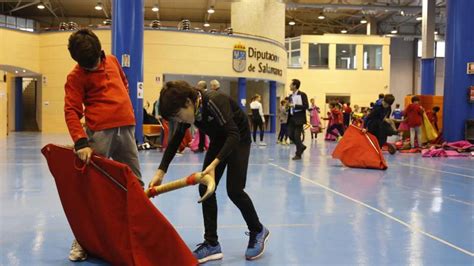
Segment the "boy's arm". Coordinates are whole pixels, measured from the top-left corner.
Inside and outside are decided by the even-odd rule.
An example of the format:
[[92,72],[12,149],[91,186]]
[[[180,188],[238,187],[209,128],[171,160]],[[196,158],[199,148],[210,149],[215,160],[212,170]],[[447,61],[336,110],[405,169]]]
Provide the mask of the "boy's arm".
[[120,73],[121,78],[123,83],[126,88],[127,92],[129,92],[129,86],[127,78],[118,60],[115,56],[113,56],[115,63],[116,63]]
[[78,78],[73,75],[70,75],[67,77],[67,81],[65,85],[65,103],[64,107],[65,119],[69,132],[74,142],[75,150],[78,150],[89,146],[87,139],[87,136],[82,126],[80,121],[83,116],[84,84],[81,79]]
[[189,124],[179,123],[175,132],[170,142],[169,142],[161,161],[160,165],[158,169],[163,171],[165,173],[167,172],[169,165],[173,159],[185,135],[186,130],[191,126]]

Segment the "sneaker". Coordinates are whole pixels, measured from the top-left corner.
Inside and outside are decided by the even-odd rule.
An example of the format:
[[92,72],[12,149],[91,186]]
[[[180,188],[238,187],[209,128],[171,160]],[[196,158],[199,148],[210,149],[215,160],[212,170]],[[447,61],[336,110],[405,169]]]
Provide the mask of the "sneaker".
[[259,233],[254,233],[250,232],[245,233],[250,236],[249,240],[248,247],[245,254],[247,260],[253,260],[258,258],[263,255],[263,254],[265,250],[265,244],[270,234],[269,230],[265,227],[263,225],[262,231]]
[[264,142],[260,142],[259,145],[260,146],[266,146],[268,145]]
[[214,260],[219,260],[223,258],[223,254],[219,243],[215,246],[212,246],[209,242],[206,241],[202,243],[197,245],[198,247],[193,253],[194,257],[198,260],[199,263],[203,263]]
[[87,259],[87,254],[86,252],[80,245],[75,238],[74,241],[73,241],[69,255],[69,260],[74,262],[83,261]]
[[299,155],[295,155],[292,159],[293,160],[300,160],[303,158]]

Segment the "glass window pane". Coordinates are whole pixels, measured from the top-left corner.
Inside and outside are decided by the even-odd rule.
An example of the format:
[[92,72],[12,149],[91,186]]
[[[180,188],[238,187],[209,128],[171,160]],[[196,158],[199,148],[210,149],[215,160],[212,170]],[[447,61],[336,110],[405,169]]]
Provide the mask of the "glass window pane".
[[290,66],[293,67],[299,67],[301,66],[300,61],[300,52],[299,50],[297,51],[293,51],[292,50],[290,59],[289,63],[290,61]]
[[364,45],[363,52],[364,58],[363,56],[364,62],[364,69],[379,70],[383,69],[382,68],[382,52],[383,46],[381,45]]
[[291,50],[299,50],[301,45],[300,44],[300,40],[299,38],[295,40],[292,40],[291,43]]
[[356,69],[356,45],[350,44],[337,44],[336,47],[336,68],[339,69]]
[[309,67],[328,67],[328,61],[329,57],[328,54],[329,44],[322,44],[310,43],[309,46]]
[[35,21],[33,20],[28,19],[27,22],[27,29],[30,31],[34,31],[35,29]]
[[26,19],[17,17],[16,22],[17,28],[23,30],[27,29],[26,28]]
[[7,16],[6,23],[6,27],[11,28],[16,28],[16,18],[11,16]]
[[285,41],[285,49],[288,51],[290,47],[289,46],[289,41],[287,41],[289,40]]
[[445,42],[443,41],[437,41],[436,44],[436,57],[445,57]]
[[6,16],[5,15],[1,15],[0,13],[0,26],[5,26],[6,20]]

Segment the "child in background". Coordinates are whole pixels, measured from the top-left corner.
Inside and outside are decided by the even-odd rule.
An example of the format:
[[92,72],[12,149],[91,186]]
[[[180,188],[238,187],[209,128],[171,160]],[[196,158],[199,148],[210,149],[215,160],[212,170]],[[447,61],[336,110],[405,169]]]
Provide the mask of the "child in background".
[[412,104],[408,105],[403,114],[406,119],[406,123],[410,130],[410,142],[411,148],[415,148],[415,135],[417,138],[417,146],[420,147],[422,146],[421,131],[420,127],[422,123],[422,118],[424,110],[420,105],[420,100],[418,96],[413,96],[411,100]]
[[311,139],[317,139],[317,135],[320,131],[321,125],[320,117],[319,119],[320,108],[315,105],[315,101],[313,97],[310,101],[311,105],[309,109],[310,113],[310,120],[311,130],[310,128],[311,134]]
[[[337,103],[331,110],[331,114],[333,119],[333,123],[331,127],[328,128],[328,132],[335,137],[338,142],[342,137],[344,133],[343,119],[343,115],[341,110],[341,106]],[[334,129],[337,129],[338,133],[334,133]]]
[[433,126],[437,133],[441,132],[439,130],[438,123],[438,119],[437,115],[440,110],[440,107],[436,106],[435,105],[432,109],[432,111],[428,111],[427,114],[427,116],[430,122]]
[[402,120],[403,116],[403,113],[401,109],[400,108],[400,104],[396,104],[396,107],[392,114],[392,117],[397,120]]
[[[74,148],[79,158],[87,164],[91,159],[93,152],[106,157],[110,157],[117,161],[128,165],[142,185],[137,146],[135,140],[135,119],[132,104],[129,97],[128,82],[118,60],[112,55],[105,56],[98,38],[90,29],[82,29],[69,36],[68,49],[72,58],[78,63],[69,74],[65,86],[65,104],[64,109],[66,123],[70,134],[74,142]],[[70,261],[82,261],[87,259],[87,254],[76,240],[74,240],[69,255]],[[80,121],[84,115],[87,128],[85,132]]]
[[285,99],[280,102],[281,104],[279,108],[278,109],[278,115],[280,123],[280,131],[278,137],[277,144],[281,144],[285,145],[288,144],[287,139],[288,141],[287,127],[288,115],[287,100]]
[[348,102],[348,103],[344,105],[343,115],[344,125],[346,129],[349,126],[352,115],[352,108],[350,106],[350,102]]

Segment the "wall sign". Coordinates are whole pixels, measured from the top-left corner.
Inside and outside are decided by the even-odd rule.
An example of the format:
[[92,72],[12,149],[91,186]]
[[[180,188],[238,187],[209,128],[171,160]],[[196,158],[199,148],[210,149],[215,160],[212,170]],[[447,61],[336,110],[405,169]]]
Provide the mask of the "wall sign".
[[144,82],[138,82],[137,85],[137,98],[139,99],[143,99],[144,92],[143,83]]
[[[254,72],[282,76],[283,72],[282,69],[276,68],[270,65],[272,62],[279,63],[279,56],[275,54],[271,53],[267,51],[261,51],[254,47],[250,47],[249,46],[247,50],[245,45],[239,43],[239,44],[234,45],[233,54],[233,67],[234,71],[239,72],[243,72],[246,70],[249,72]],[[250,63],[247,68],[247,56],[257,62]]]
[[467,74],[474,74],[474,62],[468,62],[467,65]]
[[130,67],[130,55],[128,54],[122,54],[121,66],[124,67]]

